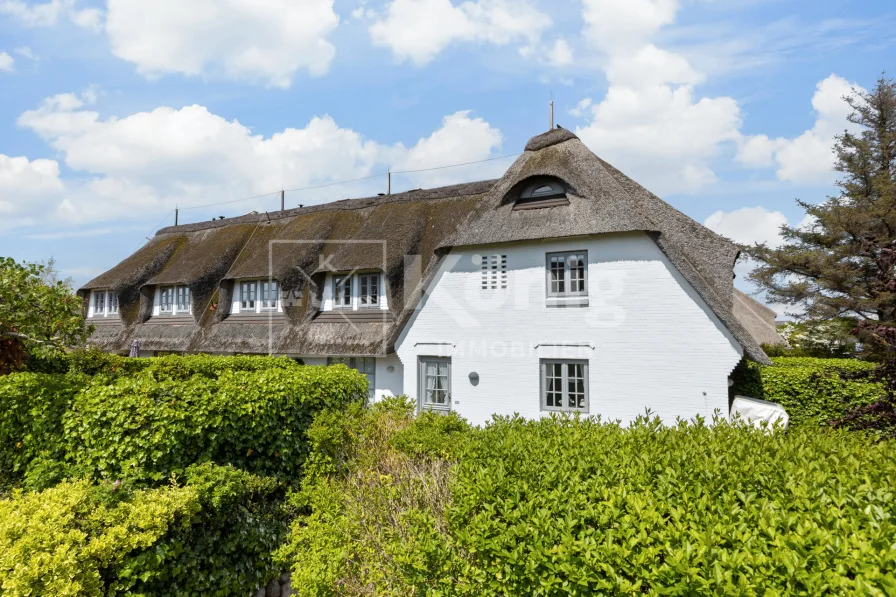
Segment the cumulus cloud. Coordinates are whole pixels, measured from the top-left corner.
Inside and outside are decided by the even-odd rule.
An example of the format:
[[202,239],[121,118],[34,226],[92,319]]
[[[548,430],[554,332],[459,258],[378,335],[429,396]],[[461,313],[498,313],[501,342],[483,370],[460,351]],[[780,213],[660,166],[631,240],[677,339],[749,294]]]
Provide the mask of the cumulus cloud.
[[837,135],[848,129],[855,131],[856,126],[846,120],[852,109],[842,98],[851,94],[854,89],[861,90],[859,86],[833,74],[817,84],[812,104],[817,119],[813,128],[792,139],[780,137],[772,139],[765,135],[746,136],[740,141],[737,158],[741,164],[754,168],[776,168],[779,180],[797,183],[826,185],[831,183],[834,177],[835,156],[832,149]]
[[335,54],[335,48],[327,38],[340,22],[333,8],[333,0],[270,0],[263,2],[248,2],[244,0],[154,0],[150,2],[135,2],[131,0],[109,0],[106,29],[113,54],[136,65],[138,72],[151,77],[174,73],[191,76],[210,75],[245,80],[260,80],[277,87],[289,87],[296,72],[303,70],[314,76],[325,75]]
[[59,164],[55,160],[41,159],[30,160],[23,156],[16,157],[0,154],[0,230],[37,223],[40,219],[43,211],[51,207],[54,201],[64,189],[60,176]]
[[674,22],[680,4],[675,0],[583,0],[586,38],[605,55],[605,73],[609,86],[605,97],[599,102],[583,101],[570,113],[587,116],[587,123],[575,131],[591,149],[659,194],[694,192],[716,181],[717,177],[710,164],[724,146],[740,139],[741,114],[738,103],[731,97],[701,97],[694,87],[705,79],[683,56],[658,47],[651,41],[661,28]]
[[388,47],[399,60],[407,60],[418,66],[425,65],[450,44],[458,42],[473,42],[503,45],[519,41],[531,44],[538,41],[543,31],[551,22],[549,17],[524,0],[487,0],[467,1],[457,5],[448,0],[391,0],[382,15],[370,26],[369,31],[373,44]]
[[100,31],[102,20],[102,12],[94,8],[77,8],[78,0],[54,0],[42,3],[30,3],[23,0],[0,0],[0,13],[12,16],[25,26],[34,27],[54,26],[64,19],[68,19],[76,25],[96,31]]
[[[704,225],[714,231],[740,244],[750,245],[754,243],[764,243],[773,248],[781,246],[784,240],[780,232],[782,225],[791,225],[788,219],[782,212],[769,210],[761,206],[741,208],[730,212],[716,211],[705,220]],[[807,215],[794,226],[798,228],[804,228],[812,225],[815,221],[813,217]]]
[[573,63],[573,52],[571,47],[567,41],[563,38],[556,40],[547,53],[548,63],[554,66],[567,66]]
[[[236,120],[228,120],[197,104],[179,108],[163,107],[118,118],[104,118],[90,105],[97,100],[94,93],[63,94],[47,98],[39,107],[21,114],[19,124],[41,136],[60,156],[65,165],[79,176],[59,182],[58,165],[54,161],[57,186],[50,212],[50,220],[61,225],[159,215],[174,207],[222,202],[270,192],[365,177],[384,172],[390,164],[394,170],[414,170],[490,158],[502,143],[501,133],[485,121],[463,111],[446,116],[438,129],[408,148],[402,144],[385,145],[339,125],[329,116],[314,117],[302,127],[285,129],[265,138]],[[459,182],[490,173],[481,168],[453,168],[407,175],[402,182],[407,186],[429,186]],[[295,202],[310,203],[372,193],[384,188],[384,179],[303,193]],[[33,185],[20,175],[7,187],[10,193]],[[23,212],[19,223],[26,226],[30,221]],[[489,164],[492,176],[498,164]],[[393,179],[396,189],[402,183]]]
[[12,56],[5,52],[0,52],[0,71],[7,72],[12,72],[14,69],[14,60]]

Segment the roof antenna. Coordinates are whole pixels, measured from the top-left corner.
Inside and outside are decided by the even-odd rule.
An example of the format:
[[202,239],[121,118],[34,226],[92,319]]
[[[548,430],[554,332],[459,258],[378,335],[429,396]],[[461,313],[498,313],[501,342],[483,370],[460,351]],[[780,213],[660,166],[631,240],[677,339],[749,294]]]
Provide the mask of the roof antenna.
[[387,170],[387,195],[391,195],[391,165]]
[[550,111],[550,125],[548,130],[553,130],[554,126],[554,104],[552,91],[551,90]]

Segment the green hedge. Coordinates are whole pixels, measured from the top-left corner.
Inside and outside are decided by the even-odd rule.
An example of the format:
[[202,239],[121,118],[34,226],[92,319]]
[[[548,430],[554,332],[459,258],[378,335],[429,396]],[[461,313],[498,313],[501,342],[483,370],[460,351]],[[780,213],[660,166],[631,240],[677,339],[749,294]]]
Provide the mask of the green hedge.
[[298,595],[438,595],[442,596],[571,595],[896,595],[896,499],[895,445],[842,431],[804,427],[776,433],[720,422],[712,427],[699,422],[668,427],[642,418],[627,428],[587,419],[555,417],[538,421],[500,418],[485,428],[462,431],[455,425],[440,426],[427,417],[413,423],[405,411],[356,413],[358,434],[348,434],[337,426],[314,430],[316,471],[293,500],[311,512],[296,522],[280,558],[292,565]]
[[0,585],[3,595],[86,595],[217,596],[245,597],[253,587],[280,573],[274,569],[270,553],[281,541],[286,529],[285,516],[279,505],[283,490],[276,480],[258,477],[234,468],[206,464],[188,468],[180,486],[136,490],[120,484],[91,485],[88,481],[65,482],[41,492],[15,492],[0,504]]
[[25,373],[16,373],[0,377],[0,484],[7,487],[20,481],[33,461],[38,458],[54,460],[63,457],[65,452],[62,419],[71,406],[75,396],[90,381],[85,376],[76,374],[60,375]]
[[363,375],[344,366],[271,368],[253,371],[215,371],[217,378],[196,374],[185,378],[177,367],[154,367],[135,375],[122,377],[108,384],[93,384],[79,393],[63,419],[69,459],[78,469],[95,478],[128,478],[161,481],[195,463],[207,461],[232,465],[247,471],[294,481],[298,479],[308,450],[305,432],[316,412],[326,408],[340,408],[352,401],[361,401],[366,395],[366,380]]
[[732,393],[763,399],[781,404],[787,410],[792,425],[810,424],[814,425],[823,424],[840,417],[853,407],[871,403],[881,396],[882,390],[880,384],[870,381],[866,376],[876,366],[872,363],[850,359],[827,359],[804,357],[777,357],[772,359],[774,366],[766,366],[744,361],[734,370]]

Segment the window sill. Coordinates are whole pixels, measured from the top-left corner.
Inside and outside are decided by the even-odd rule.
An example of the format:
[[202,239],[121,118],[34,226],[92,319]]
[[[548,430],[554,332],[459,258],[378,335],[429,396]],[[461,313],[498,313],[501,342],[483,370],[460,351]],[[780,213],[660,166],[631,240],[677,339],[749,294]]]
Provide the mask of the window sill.
[[548,297],[545,301],[545,306],[549,308],[583,307],[587,307],[589,304],[589,298],[586,296],[575,296],[571,297]]

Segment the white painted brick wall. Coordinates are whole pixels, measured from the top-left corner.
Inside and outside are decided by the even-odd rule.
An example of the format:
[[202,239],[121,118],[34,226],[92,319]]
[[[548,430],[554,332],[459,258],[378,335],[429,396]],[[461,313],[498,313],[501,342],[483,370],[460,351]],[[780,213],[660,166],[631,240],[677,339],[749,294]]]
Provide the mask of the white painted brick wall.
[[[529,418],[540,417],[540,358],[576,358],[589,360],[590,414],[627,422],[649,408],[666,422],[701,415],[711,417],[715,409],[727,414],[727,377],[742,356],[742,348],[646,234],[630,233],[569,240],[554,240],[455,250],[447,257],[414,318],[395,348],[403,365],[403,392],[416,397],[419,355],[452,357],[452,408],[475,424],[486,422],[494,414],[518,413]],[[589,307],[551,308],[545,306],[545,255],[549,252],[587,249]],[[508,290],[481,290],[481,271],[474,255],[508,254]],[[557,344],[586,343],[594,347],[534,347],[544,343]],[[474,387],[467,376],[474,371],[479,374],[480,384]]]

